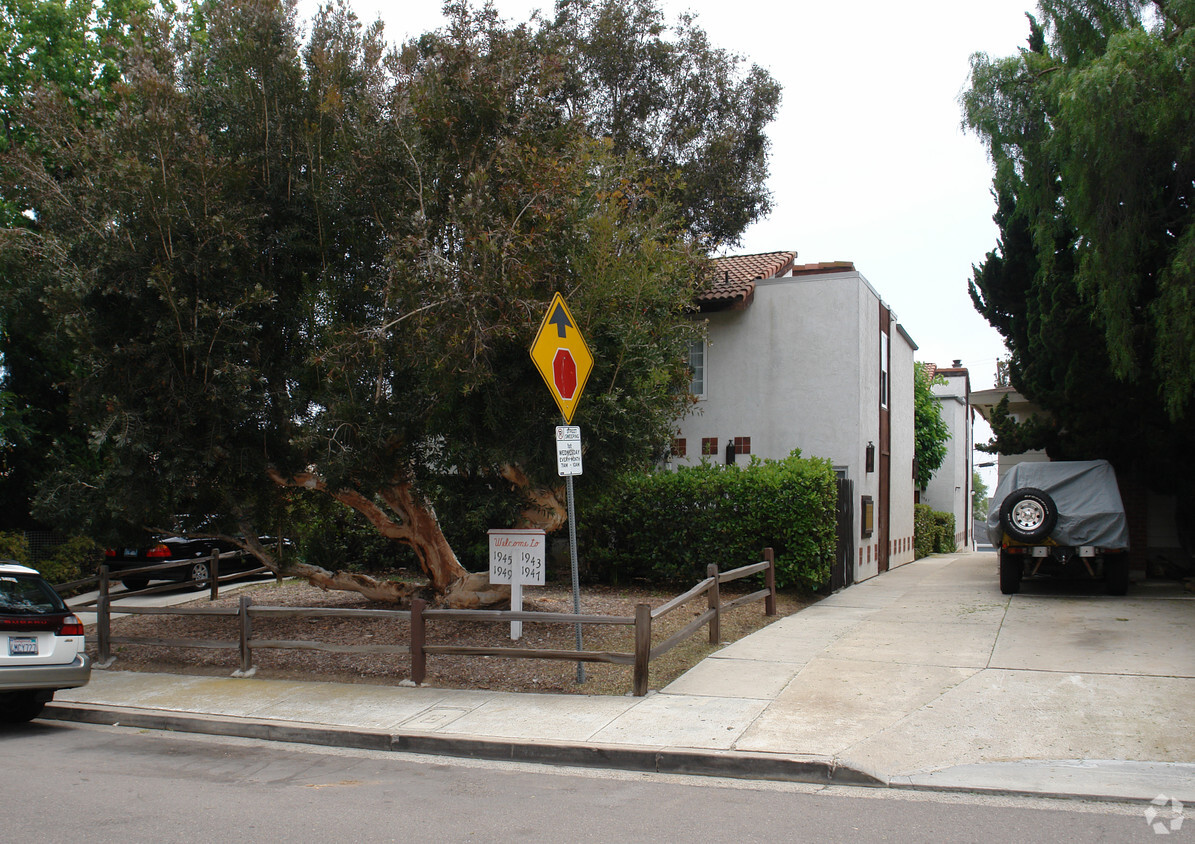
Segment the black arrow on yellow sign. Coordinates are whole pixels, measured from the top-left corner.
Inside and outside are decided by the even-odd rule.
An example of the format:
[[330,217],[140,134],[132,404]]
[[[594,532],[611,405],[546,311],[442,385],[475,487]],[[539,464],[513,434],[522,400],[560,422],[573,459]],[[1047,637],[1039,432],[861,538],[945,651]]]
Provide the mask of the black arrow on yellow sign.
[[555,325],[558,331],[558,338],[567,338],[567,328],[573,326],[562,304],[557,304],[556,308],[549,320],[549,324]]

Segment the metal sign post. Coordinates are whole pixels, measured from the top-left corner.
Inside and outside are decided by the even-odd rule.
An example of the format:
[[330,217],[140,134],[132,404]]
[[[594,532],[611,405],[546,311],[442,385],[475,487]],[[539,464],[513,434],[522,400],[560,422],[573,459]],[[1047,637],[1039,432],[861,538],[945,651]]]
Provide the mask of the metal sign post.
[[[579,574],[573,490],[573,478],[570,474],[566,479],[566,491],[570,545],[571,567],[574,610],[574,615],[580,615]],[[583,648],[582,625],[578,622],[575,626],[575,637],[576,649],[579,653]],[[584,663],[578,660],[576,677],[578,685],[586,681]]]
[[[582,459],[580,427],[565,425],[556,427],[556,435],[558,466],[558,473],[566,479],[566,504],[567,508],[574,610],[574,614],[580,615],[579,574],[573,487],[573,476],[582,474]],[[576,650],[583,650],[582,624],[576,623],[575,628]],[[583,662],[577,662],[577,680],[579,684],[585,682],[585,670]]]
[[[558,467],[559,475],[565,477],[573,593],[574,615],[580,615],[579,573],[573,489],[573,476],[581,474],[581,443],[579,427],[571,425],[576,408],[594,364],[593,357],[562,296],[556,292],[530,349],[530,355],[561,412],[565,424],[556,428]],[[576,626],[576,649],[583,650],[582,625],[578,622]],[[577,661],[577,683],[585,682],[584,662]]]

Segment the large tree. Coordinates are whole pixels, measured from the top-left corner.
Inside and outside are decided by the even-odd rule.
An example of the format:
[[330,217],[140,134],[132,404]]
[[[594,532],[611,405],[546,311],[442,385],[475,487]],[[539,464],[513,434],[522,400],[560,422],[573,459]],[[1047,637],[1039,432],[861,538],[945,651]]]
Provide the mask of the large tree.
[[[490,8],[448,5],[449,26],[391,51],[344,6],[323,8],[301,43],[292,4],[233,0],[142,16],[121,59],[112,107],[102,116],[81,116],[57,85],[40,84],[21,115],[43,140],[36,148],[19,143],[6,157],[0,191],[20,202],[32,224],[3,232],[3,255],[28,287],[38,285],[74,355],[69,387],[75,425],[87,433],[86,448],[62,449],[59,468],[41,484],[41,513],[111,533],[131,527],[178,531],[177,514],[205,514],[200,530],[243,538],[256,554],[277,565],[252,539],[293,494],[325,495],[362,513],[382,534],[411,547],[435,590],[456,605],[499,600],[505,594],[461,566],[430,505],[445,490],[503,498],[510,518],[557,527],[561,506],[551,455],[553,404],[527,357],[527,347],[554,291],[564,292],[598,361],[576,420],[586,427],[588,475],[653,459],[684,403],[684,349],[694,327],[682,317],[704,262],[673,181],[684,176],[643,150],[622,150],[564,103],[569,74],[543,33],[501,22]],[[401,599],[405,588],[300,566],[316,582]]]
[[771,197],[766,187],[769,141],[765,132],[780,105],[781,87],[766,70],[754,64],[744,71],[744,59],[712,44],[693,16],[683,14],[671,28],[653,0],[557,0],[555,17],[543,31],[553,51],[564,57],[565,87],[568,107],[585,121],[591,133],[610,138],[617,152],[637,152],[665,176],[680,175],[671,190],[691,232],[710,248],[736,243],[747,226],[769,213]]
[[[45,475],[52,452],[77,439],[68,425],[69,398],[65,386],[72,352],[53,335],[40,288],[23,275],[21,268],[8,265],[6,256],[0,255],[0,508],[0,529],[26,529],[37,526],[29,508],[39,479]],[[115,59],[127,38],[126,20],[145,4],[140,0],[112,0],[96,6],[88,0],[0,0],[0,152],[18,144],[34,146],[40,141],[22,117],[27,98],[40,86],[49,82],[81,116],[102,111],[108,107],[110,89],[116,78]],[[21,228],[32,223],[12,197],[0,192],[0,226]]]
[[986,141],[993,163],[1000,243],[975,270],[970,292],[977,308],[1001,333],[1009,346],[1011,384],[1049,413],[1051,421],[1035,420],[1027,429],[1006,418],[997,428],[997,447],[1045,447],[1056,459],[1107,457],[1127,472],[1139,472],[1157,486],[1174,489],[1188,483],[1176,457],[1195,445],[1192,406],[1195,392],[1195,230],[1192,204],[1195,194],[1195,8],[1188,3],[1135,0],[1041,1],[1025,48],[1011,58],[973,57],[970,87],[963,95],[966,125]]

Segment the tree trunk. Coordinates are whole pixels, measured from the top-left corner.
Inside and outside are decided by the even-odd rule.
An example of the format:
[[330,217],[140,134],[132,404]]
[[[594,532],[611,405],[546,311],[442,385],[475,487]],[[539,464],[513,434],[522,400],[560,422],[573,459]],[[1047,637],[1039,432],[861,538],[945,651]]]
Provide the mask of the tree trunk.
[[567,524],[567,510],[564,502],[565,496],[563,487],[533,487],[529,479],[520,467],[507,463],[501,470],[501,476],[522,492],[530,505],[520,513],[521,520],[518,527],[543,529],[547,533],[553,533]]
[[[391,516],[370,498],[353,489],[330,490],[314,473],[304,473],[287,478],[271,470],[270,476],[278,485],[318,490],[361,513],[382,535],[411,547],[440,604],[452,608],[471,608],[494,605],[510,600],[510,586],[489,583],[488,573],[470,573],[463,568],[443,534],[433,511],[418,499],[409,482],[397,483],[378,491],[378,495],[397,518]],[[340,571],[333,573],[316,566],[301,564],[294,568],[295,573],[322,588],[359,592],[372,600],[404,603],[418,587],[380,581],[365,575]]]

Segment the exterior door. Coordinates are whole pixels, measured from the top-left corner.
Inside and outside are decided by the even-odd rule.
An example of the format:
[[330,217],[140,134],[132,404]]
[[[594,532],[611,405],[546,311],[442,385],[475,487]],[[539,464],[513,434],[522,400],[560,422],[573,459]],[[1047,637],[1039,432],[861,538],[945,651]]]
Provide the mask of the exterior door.
[[891,341],[890,333],[891,317],[890,311],[880,302],[879,309],[879,357],[880,371],[879,375],[880,397],[879,408],[878,481],[879,485],[876,510],[877,556],[878,572],[886,572],[889,568],[890,534],[891,433],[890,412],[893,386],[890,376],[890,363]]
[[853,504],[854,500],[853,483],[846,475],[845,470],[837,470],[837,504],[836,508],[837,536],[835,555],[831,570],[831,589],[835,591],[853,584],[855,546],[854,541]]

